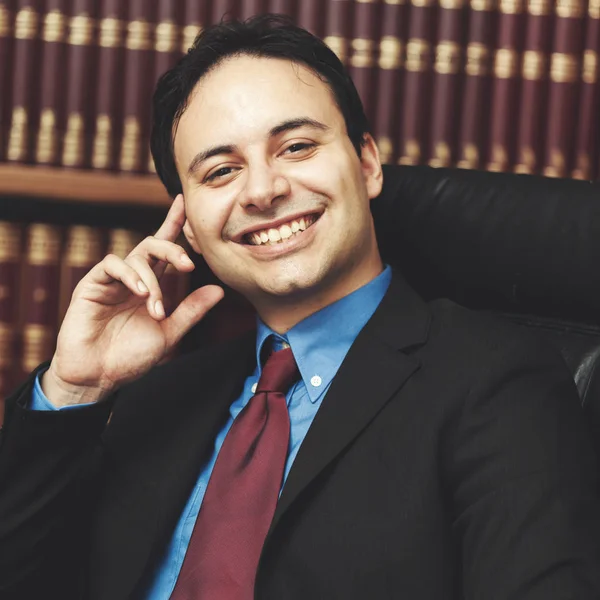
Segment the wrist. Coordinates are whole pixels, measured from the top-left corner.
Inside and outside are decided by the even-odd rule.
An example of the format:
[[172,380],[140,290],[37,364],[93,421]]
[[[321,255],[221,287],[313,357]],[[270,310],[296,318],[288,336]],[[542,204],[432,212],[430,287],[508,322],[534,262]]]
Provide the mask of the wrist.
[[72,384],[65,381],[56,374],[51,363],[49,368],[43,374],[40,379],[40,385],[43,393],[50,403],[56,408],[61,408],[67,406],[72,406],[95,403],[106,397],[113,390],[99,386],[91,386]]

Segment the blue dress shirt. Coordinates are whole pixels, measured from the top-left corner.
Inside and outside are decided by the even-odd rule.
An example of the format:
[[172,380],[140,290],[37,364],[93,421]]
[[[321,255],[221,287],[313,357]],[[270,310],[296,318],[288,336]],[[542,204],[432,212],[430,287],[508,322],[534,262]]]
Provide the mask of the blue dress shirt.
[[[149,582],[144,596],[145,600],[166,600],[170,597],[179,574],[210,477],[220,449],[233,421],[253,395],[253,386],[258,382],[261,373],[260,356],[264,343],[272,336],[275,349],[285,343],[290,344],[302,378],[288,391],[286,397],[291,425],[289,447],[284,473],[284,484],[306,434],[333,379],[356,337],[375,311],[388,288],[391,278],[391,269],[387,265],[383,272],[373,280],[361,288],[303,320],[282,336],[275,333],[259,320],[256,341],[256,367],[253,374],[246,379],[241,395],[231,404],[229,419],[216,438],[212,456],[200,474],[198,480],[154,574]],[[31,408],[35,410],[54,410],[53,406],[45,397],[41,389],[38,376],[34,389]]]

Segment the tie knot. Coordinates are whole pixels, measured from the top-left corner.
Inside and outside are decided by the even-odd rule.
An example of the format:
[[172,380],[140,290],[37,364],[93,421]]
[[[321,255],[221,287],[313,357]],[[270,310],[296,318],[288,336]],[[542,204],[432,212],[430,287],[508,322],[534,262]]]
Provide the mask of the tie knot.
[[298,377],[299,373],[297,365],[290,347],[273,352],[268,358],[262,370],[261,376],[258,383],[256,392],[279,392],[285,394],[291,385]]

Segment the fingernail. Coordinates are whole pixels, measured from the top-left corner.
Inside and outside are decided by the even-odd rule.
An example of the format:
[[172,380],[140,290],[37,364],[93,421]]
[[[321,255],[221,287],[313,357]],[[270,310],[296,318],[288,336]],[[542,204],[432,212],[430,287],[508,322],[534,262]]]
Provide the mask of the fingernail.
[[194,264],[193,262],[187,255],[183,254],[180,258],[181,262],[185,264]]
[[137,286],[140,292],[145,293],[149,291],[147,287],[142,281],[138,281],[137,284]]
[[162,302],[159,300],[155,302],[155,310],[156,314],[162,317],[165,315],[164,308]]

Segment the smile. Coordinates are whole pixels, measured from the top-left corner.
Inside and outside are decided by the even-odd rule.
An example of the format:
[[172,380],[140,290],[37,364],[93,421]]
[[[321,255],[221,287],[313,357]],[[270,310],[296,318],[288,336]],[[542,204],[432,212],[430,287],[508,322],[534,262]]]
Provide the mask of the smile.
[[302,235],[305,230],[311,227],[318,219],[320,215],[316,214],[311,214],[299,219],[295,219],[281,225],[276,228],[267,228],[249,233],[244,236],[244,242],[248,244],[257,246],[266,245],[274,245],[279,244],[291,238]]

